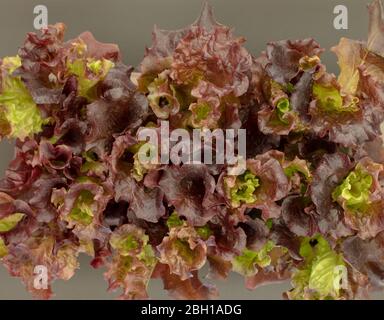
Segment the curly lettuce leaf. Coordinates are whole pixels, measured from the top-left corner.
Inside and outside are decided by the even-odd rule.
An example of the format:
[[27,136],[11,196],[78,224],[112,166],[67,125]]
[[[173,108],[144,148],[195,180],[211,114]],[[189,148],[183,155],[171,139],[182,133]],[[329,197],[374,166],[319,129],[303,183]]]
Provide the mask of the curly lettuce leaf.
[[333,113],[350,112],[355,112],[359,110],[355,103],[350,104],[345,106],[343,100],[342,96],[337,88],[324,86],[320,84],[316,83],[313,86],[313,96],[317,99],[318,103],[318,107],[325,112]]
[[301,159],[296,156],[292,161],[285,161],[284,168],[284,172],[289,179],[292,185],[292,189],[297,190],[300,194],[305,194],[308,188],[308,184],[312,179],[312,174],[310,166],[310,163],[303,159]]
[[204,225],[206,226],[196,227],[196,231],[198,235],[199,235],[201,239],[206,240],[212,235],[213,235],[213,231],[211,229],[208,225]]
[[311,238],[305,237],[302,241],[300,248],[300,254],[304,260],[302,267],[297,270],[293,275],[292,282],[294,289],[286,293],[290,299],[302,300],[311,299],[341,299],[342,293],[340,286],[340,281],[342,281],[342,276],[340,272],[341,268],[345,268],[345,263],[342,255],[335,252],[330,246],[327,240],[320,235]]
[[332,196],[335,201],[336,201],[340,198],[345,201],[347,207],[352,210],[357,210],[362,207],[369,203],[370,189],[372,185],[373,180],[372,176],[368,173],[363,171],[359,166],[357,168],[348,174],[348,175],[338,187],[333,191]]
[[269,43],[267,47],[266,53],[268,61],[266,69],[271,78],[282,85],[286,85],[302,71],[302,62],[304,58],[308,61],[315,61],[319,59],[319,55],[324,51],[320,48],[319,44],[312,39],[308,38],[308,39],[294,41],[290,40],[273,42]]
[[383,64],[384,66],[383,33],[384,28],[383,15],[383,6],[381,0],[375,0],[368,6],[369,16],[369,27],[368,38],[366,42],[357,41],[345,38],[341,38],[339,44],[331,49],[337,55],[340,72],[338,79],[343,93],[346,94],[355,95],[359,93],[359,90],[365,91],[361,83],[364,80],[361,73],[362,70],[376,81],[382,82],[384,79]]
[[5,232],[7,232],[15,228],[20,221],[25,217],[25,214],[21,213],[15,213],[0,219],[0,233]]
[[3,239],[1,237],[0,240],[0,259],[4,257],[8,254],[8,250],[6,245],[5,244]]
[[175,299],[196,300],[201,300],[214,299],[218,297],[218,292],[217,288],[213,285],[202,282],[199,278],[197,271],[193,271],[190,278],[183,280],[177,275],[170,272],[168,265],[164,264],[158,264],[154,273],[154,278],[161,278],[164,284],[164,289],[168,291],[169,295]]
[[110,69],[114,67],[114,62],[104,58],[100,60],[88,59],[88,61],[83,59],[77,59],[73,61],[67,61],[67,72],[71,75],[76,75],[78,84],[77,85],[78,95],[86,98],[90,101],[96,100],[97,95],[96,88],[96,84],[100,82],[106,76]]
[[1,130],[0,135],[12,138],[18,138],[22,140],[32,135],[41,131],[43,125],[47,122],[43,118],[39,109],[20,77],[12,76],[13,71],[21,65],[21,61],[19,56],[3,58],[1,67],[2,77],[0,96],[0,108]]
[[93,219],[93,212],[91,206],[94,201],[94,196],[91,192],[87,190],[82,190],[79,194],[74,204],[74,206],[69,215],[69,218],[84,225],[88,225],[92,223]]
[[207,258],[207,244],[201,239],[196,231],[193,227],[181,226],[182,227],[171,228],[168,236],[166,236],[157,248],[160,255],[159,260],[160,262],[169,266],[170,272],[180,277],[181,280],[185,280],[191,277],[193,271],[201,269],[205,263]]
[[228,175],[224,172],[220,175],[218,183],[218,190],[225,198],[228,204],[233,208],[242,210],[245,208],[256,208],[261,210],[264,219],[266,219],[280,216],[280,208],[275,202],[285,197],[290,189],[290,183],[282,168],[283,162],[284,154],[276,150],[273,150],[260,154],[253,158],[247,159],[246,164],[246,172],[240,176]]
[[129,224],[125,224],[114,231],[110,240],[110,244],[113,250],[112,260],[107,263],[107,271],[104,277],[109,281],[109,290],[115,290],[119,288],[123,288],[123,293],[119,298],[126,299],[143,299],[148,298],[147,289],[148,283],[151,278],[152,274],[157,263],[157,259],[154,251],[152,247],[148,242],[148,237],[144,232],[144,230],[134,225]]
[[217,212],[217,207],[212,204],[217,203],[217,198],[215,193],[215,180],[205,165],[195,164],[185,164],[181,166],[172,165],[166,168],[158,181],[158,185],[164,194],[164,198],[175,207],[175,210],[182,216],[186,217],[191,226],[204,226]]
[[344,210],[344,215],[346,223],[353,229],[358,231],[359,236],[364,239],[374,237],[380,232],[384,230],[383,215],[384,217],[384,189],[381,185],[380,181],[380,177],[383,171],[383,165],[378,163],[373,162],[370,158],[365,157],[359,161],[352,171],[345,178],[334,190],[332,194],[333,198]]
[[260,250],[256,251],[247,249],[242,250],[244,251],[232,261],[232,267],[234,271],[239,273],[247,277],[250,277],[256,274],[258,270],[257,267],[258,266],[262,268],[267,267],[271,262],[271,258],[269,254],[275,246],[274,241],[268,241]]
[[183,219],[182,221],[179,216],[176,212],[173,212],[169,217],[167,220],[166,225],[167,223],[168,228],[180,227],[180,226],[184,225]]
[[[77,259],[79,253],[78,246],[69,239],[64,239],[65,235],[66,231],[57,227],[53,230],[46,227],[34,232],[21,242],[14,241],[7,245],[8,253],[2,260],[6,268],[10,271],[12,275],[19,277],[23,282],[27,288],[36,298],[47,299],[52,296],[51,283],[57,279],[69,280],[74,274],[79,265]],[[48,287],[39,289],[35,287],[34,282],[36,276],[35,267],[39,265],[45,266],[49,275],[47,283]],[[65,240],[60,241],[59,237]]]
[[259,187],[259,179],[253,174],[249,171],[246,171],[245,173],[236,178],[236,182],[234,186],[230,188],[230,195],[233,207],[238,207],[242,203],[252,204],[256,201],[256,197],[254,193],[257,187]]

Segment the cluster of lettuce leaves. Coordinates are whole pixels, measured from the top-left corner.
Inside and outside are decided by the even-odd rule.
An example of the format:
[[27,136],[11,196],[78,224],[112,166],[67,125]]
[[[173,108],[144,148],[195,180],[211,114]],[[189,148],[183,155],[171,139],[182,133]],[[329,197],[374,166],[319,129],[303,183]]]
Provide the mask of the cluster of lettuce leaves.
[[[110,290],[121,290],[123,299],[148,299],[147,289],[150,279],[161,278],[167,291],[175,298],[194,299],[216,298],[219,293],[209,280],[227,278],[231,271],[243,274],[247,288],[252,289],[267,283],[291,279],[292,287],[284,296],[290,299],[361,299],[384,286],[384,154],[380,126],[384,119],[384,14],[381,2],[376,0],[369,6],[370,24],[367,42],[342,38],[332,50],[337,56],[340,69],[338,77],[327,71],[321,60],[322,48],[312,39],[271,42],[259,57],[252,56],[244,47],[244,39],[235,37],[231,29],[215,21],[208,5],[195,23],[179,31],[154,30],[152,47],[146,50],[144,59],[136,69],[122,63],[117,45],[97,42],[88,31],[69,41],[64,41],[65,25],[57,23],[38,33],[30,33],[16,56],[2,58],[0,66],[0,136],[15,140],[15,155],[0,183],[0,259],[11,275],[21,278],[29,291],[38,298],[50,298],[51,283],[58,279],[69,280],[79,267],[79,254],[91,255],[93,268],[104,268]],[[227,165],[181,164],[158,165],[139,162],[139,153],[144,143],[138,140],[139,131],[149,127],[158,130],[161,121],[168,121],[170,129],[247,129],[246,171],[239,176],[231,175]],[[49,285],[47,289],[35,289],[34,270],[37,265],[47,266]],[[199,270],[209,266],[209,274],[203,279],[199,279]]]

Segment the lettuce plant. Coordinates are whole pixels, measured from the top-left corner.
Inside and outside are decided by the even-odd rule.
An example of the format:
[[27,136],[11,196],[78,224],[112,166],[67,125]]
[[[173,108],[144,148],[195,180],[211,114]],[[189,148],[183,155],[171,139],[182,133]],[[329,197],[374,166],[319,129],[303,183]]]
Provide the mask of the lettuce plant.
[[[35,297],[50,298],[52,281],[70,279],[79,267],[79,254],[91,255],[93,268],[104,268],[109,290],[120,290],[122,299],[145,299],[151,296],[146,290],[151,279],[161,278],[171,297],[189,299],[211,299],[219,294],[214,285],[198,277],[203,266],[209,266],[209,278],[225,279],[233,271],[244,276],[246,288],[252,289],[270,282],[291,280],[292,289],[282,295],[290,299],[366,299],[371,291],[382,289],[384,281],[384,152],[380,126],[384,119],[384,20],[382,2],[375,0],[369,7],[370,22],[367,42],[343,38],[332,50],[337,56],[340,69],[339,77],[327,71],[321,60],[322,49],[314,39],[271,41],[260,56],[254,56],[244,48],[245,39],[234,35],[231,29],[215,21],[210,8],[206,5],[198,20],[184,29],[171,31],[154,28],[152,45],[137,68],[124,65],[117,45],[98,42],[88,31],[71,40],[64,40],[65,26],[59,23],[36,33],[29,33],[17,55],[0,60],[0,137],[15,139],[15,155],[0,183],[0,259],[11,275],[20,278]],[[139,140],[139,134],[150,127],[159,135],[161,121],[167,121],[171,129],[185,129],[192,133],[194,129],[245,129],[247,139],[245,171],[235,176],[227,164],[161,164],[140,162],[140,157],[155,150],[153,144]],[[34,287],[35,267],[39,265],[47,267],[49,283],[47,289]]]

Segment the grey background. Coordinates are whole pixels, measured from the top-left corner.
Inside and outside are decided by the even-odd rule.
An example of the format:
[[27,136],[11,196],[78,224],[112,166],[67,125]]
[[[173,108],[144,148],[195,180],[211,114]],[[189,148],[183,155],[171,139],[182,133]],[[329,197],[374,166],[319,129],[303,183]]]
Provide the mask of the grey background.
[[[73,38],[83,31],[90,30],[99,41],[117,43],[122,51],[124,63],[136,66],[143,57],[145,46],[151,45],[151,32],[154,24],[165,29],[174,29],[182,27],[194,21],[198,15],[203,1],[198,0],[40,0],[0,0],[0,56],[15,55],[19,46],[23,43],[26,33],[33,30],[33,7],[41,3],[47,6],[49,23],[64,22],[67,26],[67,39]],[[338,42],[341,36],[357,39],[366,39],[368,24],[368,15],[366,9],[367,0],[213,0],[208,1],[213,7],[217,20],[234,28],[237,35],[247,37],[246,48],[257,57],[269,41],[313,37],[327,50]],[[56,281],[53,286],[57,299],[109,299],[117,296],[106,292],[107,284],[102,277],[103,270],[93,270],[89,265],[89,258],[81,257],[81,270],[68,282]],[[264,286],[252,291],[245,290],[241,276],[232,275],[228,281],[217,283],[222,299],[281,299],[281,293],[290,287],[289,283]],[[0,299],[31,299],[18,279],[10,277],[4,268],[0,265]],[[349,12],[349,29],[340,31],[333,28],[333,8],[338,4],[347,5]],[[7,164],[13,155],[12,144],[3,140],[0,144],[0,176],[2,176]],[[166,300],[167,296],[160,281],[151,281],[149,291],[151,298]],[[322,58],[332,72],[337,72],[336,59],[332,53],[326,51]]]

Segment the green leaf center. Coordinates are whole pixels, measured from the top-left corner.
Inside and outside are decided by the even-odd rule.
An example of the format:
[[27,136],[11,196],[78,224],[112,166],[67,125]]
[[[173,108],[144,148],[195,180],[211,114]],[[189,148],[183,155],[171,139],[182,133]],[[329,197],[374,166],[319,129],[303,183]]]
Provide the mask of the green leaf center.
[[259,179],[253,174],[248,169],[245,173],[237,177],[235,186],[230,190],[230,195],[232,202],[235,206],[239,206],[242,203],[250,204],[256,202],[256,197],[254,193],[256,189],[260,186]]

